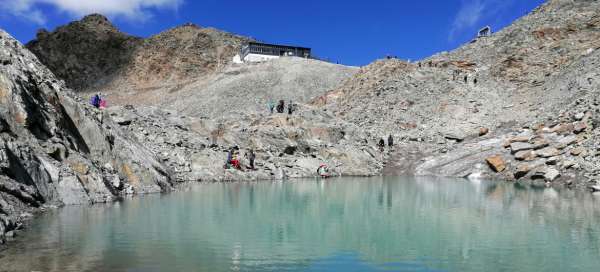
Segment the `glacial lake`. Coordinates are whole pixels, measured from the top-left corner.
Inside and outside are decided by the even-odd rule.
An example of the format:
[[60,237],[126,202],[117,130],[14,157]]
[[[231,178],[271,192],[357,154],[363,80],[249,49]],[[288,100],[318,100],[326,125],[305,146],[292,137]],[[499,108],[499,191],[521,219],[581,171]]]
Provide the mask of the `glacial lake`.
[[47,213],[35,219],[29,229],[0,254],[0,271],[600,271],[600,196],[586,192],[529,187],[508,183],[426,178],[378,177],[374,178],[344,178],[325,180],[308,179],[284,182],[208,183],[195,184],[172,194],[142,196],[111,204],[77,207],[68,207]]

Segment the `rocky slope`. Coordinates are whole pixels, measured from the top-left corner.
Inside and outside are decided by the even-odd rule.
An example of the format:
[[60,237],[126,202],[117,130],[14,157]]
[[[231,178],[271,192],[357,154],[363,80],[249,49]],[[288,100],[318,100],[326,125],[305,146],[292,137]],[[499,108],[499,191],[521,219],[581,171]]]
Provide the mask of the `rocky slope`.
[[250,39],[209,28],[201,28],[192,24],[188,24],[168,30],[146,39],[131,36],[121,32],[103,15],[93,14],[52,31],[40,30],[36,39],[28,43],[27,47],[48,67],[58,76],[66,81],[68,86],[78,91],[116,91],[137,90],[168,86],[176,86],[187,80],[217,71],[231,60],[238,51],[242,42]]
[[30,52],[7,33],[0,29],[0,244],[22,226],[21,221],[38,210],[65,204],[82,204],[112,201],[123,195],[169,191],[173,186],[170,170],[155,158],[152,153],[122,130],[104,113],[87,106],[85,101],[75,96]]
[[[174,111],[163,110],[152,107],[142,107],[127,106],[109,108],[110,115],[124,128],[132,133],[140,142],[144,142],[165,164],[174,170],[178,181],[229,181],[278,180],[292,178],[317,176],[316,171],[320,164],[327,164],[335,175],[373,176],[381,172],[384,157],[371,143],[375,140],[354,125],[337,119],[329,113],[316,109],[302,106],[293,114],[240,113],[234,118],[219,118],[209,119],[183,116]],[[236,146],[240,148],[240,156],[243,166],[243,170],[223,169],[228,150]],[[248,159],[244,156],[252,149],[256,155],[256,170],[248,169]]]
[[159,105],[176,110],[188,116],[211,118],[219,118],[223,116],[234,118],[238,115],[259,112],[263,113],[268,111],[267,103],[271,100],[275,103],[282,98],[287,104],[290,100],[296,103],[305,103],[329,90],[338,86],[340,82],[352,76],[356,72],[357,68],[333,64],[315,60],[296,58],[282,58],[267,62],[230,65],[221,72],[205,79],[196,81],[184,87],[180,90],[169,92],[168,96],[164,96],[165,90],[157,90],[152,92],[136,93],[128,97],[115,97],[115,101],[143,102],[147,105]]
[[[579,1],[551,0],[512,25],[490,37],[478,39],[454,51],[442,53],[417,63],[408,63],[397,60],[382,60],[365,67],[340,87],[313,101],[313,105],[320,105],[375,135],[385,136],[390,133],[404,140],[387,171],[425,175],[494,177],[506,179],[538,179],[552,181],[558,179],[557,175],[545,175],[558,172],[565,182],[579,181],[582,185],[595,184],[599,167],[597,153],[598,145],[594,139],[597,134],[597,117],[598,75],[597,60],[600,36],[600,4],[596,1]],[[488,168],[486,160],[492,157],[500,158],[506,168],[496,169]],[[515,149],[505,141],[526,143]],[[411,163],[403,162],[409,158],[418,161]],[[529,168],[524,175],[519,169]],[[533,162],[527,166],[522,161]]]

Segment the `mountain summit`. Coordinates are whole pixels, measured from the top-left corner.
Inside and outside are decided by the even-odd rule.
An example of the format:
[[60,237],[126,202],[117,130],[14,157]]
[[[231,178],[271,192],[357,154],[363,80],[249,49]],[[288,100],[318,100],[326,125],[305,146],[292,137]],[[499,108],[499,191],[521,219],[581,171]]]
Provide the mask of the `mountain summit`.
[[67,85],[78,91],[84,91],[108,88],[114,89],[149,88],[176,82],[184,81],[215,71],[231,60],[243,42],[251,39],[210,28],[202,28],[192,24],[187,24],[170,29],[148,38],[135,37],[120,31],[103,15],[92,14],[50,32],[40,29],[36,38],[26,45],[36,56],[58,76],[66,81]]

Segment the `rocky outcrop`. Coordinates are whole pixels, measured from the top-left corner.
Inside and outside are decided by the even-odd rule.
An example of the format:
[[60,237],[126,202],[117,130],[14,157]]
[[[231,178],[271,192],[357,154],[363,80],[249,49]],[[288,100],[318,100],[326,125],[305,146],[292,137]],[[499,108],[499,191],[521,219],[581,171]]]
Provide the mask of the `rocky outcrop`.
[[66,204],[83,204],[112,201],[122,195],[133,193],[141,194],[170,190],[172,186],[170,171],[162,164],[141,144],[133,140],[114,123],[108,115],[86,105],[87,101],[75,96],[30,52],[4,31],[0,30],[0,243],[4,241],[4,233],[19,228],[21,219],[28,217],[30,213],[43,208]]
[[133,90],[146,90],[150,88],[166,87],[173,88],[188,80],[214,72],[225,66],[239,50],[242,42],[251,39],[208,28],[201,28],[192,24],[183,25],[166,31],[145,39],[131,36],[119,31],[105,16],[93,14],[52,31],[40,30],[35,40],[28,43],[27,47],[48,67],[58,76],[66,81],[67,85],[77,91],[104,91],[117,90],[121,92]]
[[80,20],[58,28],[50,33],[44,29],[39,30],[35,39],[26,45],[39,59],[44,64],[57,76],[66,81],[68,86],[77,90],[100,84],[106,84],[122,70],[127,66],[133,56],[135,50],[143,43],[143,39],[126,34],[117,30],[106,17],[98,14],[92,14]]

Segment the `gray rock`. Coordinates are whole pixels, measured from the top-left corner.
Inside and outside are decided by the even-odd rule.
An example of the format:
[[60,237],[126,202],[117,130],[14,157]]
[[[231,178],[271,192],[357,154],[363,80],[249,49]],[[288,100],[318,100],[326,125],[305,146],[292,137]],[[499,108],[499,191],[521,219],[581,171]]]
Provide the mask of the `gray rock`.
[[117,116],[119,117],[114,117],[113,120],[116,123],[122,126],[128,126],[132,123],[132,119],[124,116]]
[[531,144],[523,142],[513,142],[515,143],[511,143],[510,147],[512,152],[515,153],[521,151],[530,150],[534,149],[535,146]]
[[551,165],[557,165],[560,160],[560,158],[556,156],[554,157],[550,157],[546,162],[546,164]]
[[115,189],[120,190],[123,188],[123,183],[121,181],[120,177],[117,175],[113,175],[113,177],[111,181],[111,184]]
[[467,134],[463,132],[448,132],[444,134],[444,138],[458,142],[460,142],[464,141],[467,136]]
[[92,203],[84,188],[76,176],[68,176],[61,178],[57,186],[57,191],[61,202],[67,205],[79,205]]
[[536,151],[536,153],[539,157],[546,158],[554,157],[560,155],[561,153],[559,150],[553,147],[547,147],[540,150]]
[[564,148],[565,147],[571,145],[577,141],[577,136],[571,135],[569,136],[565,136],[558,139],[557,141],[560,146]]
[[560,177],[560,173],[557,169],[550,167],[541,167],[536,169],[534,174],[532,176],[533,179],[543,179],[548,182],[551,182],[555,180],[559,177]]
[[557,169],[553,168],[548,168],[550,169],[547,169],[545,174],[544,177],[546,181],[551,182],[552,182],[557,179],[561,175],[559,171]]
[[531,150],[523,150],[525,151],[520,151],[516,153],[514,155],[517,160],[531,160],[535,159],[537,155],[535,151]]

